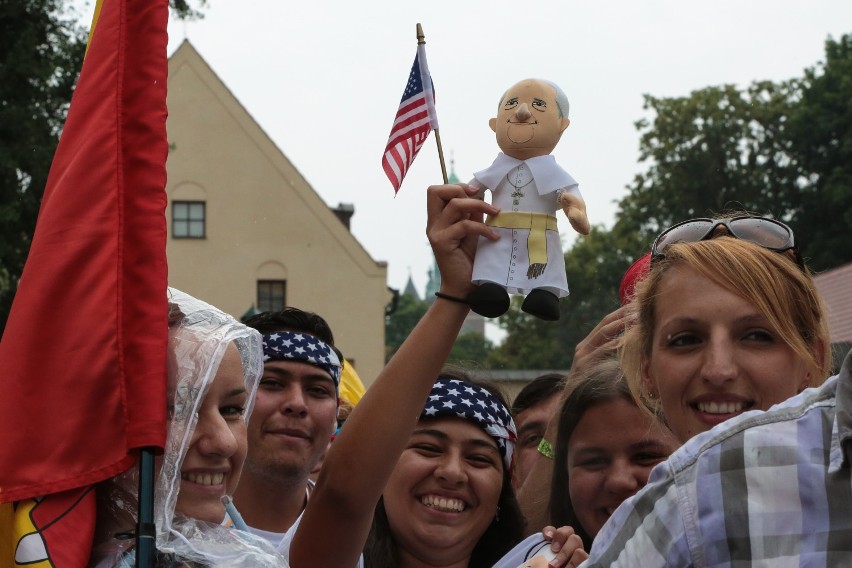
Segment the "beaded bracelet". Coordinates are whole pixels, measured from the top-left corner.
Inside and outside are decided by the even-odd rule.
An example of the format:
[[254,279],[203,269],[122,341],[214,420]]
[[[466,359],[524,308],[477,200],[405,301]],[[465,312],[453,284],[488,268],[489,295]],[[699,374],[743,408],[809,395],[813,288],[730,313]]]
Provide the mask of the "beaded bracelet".
[[548,441],[546,439],[542,438],[537,447],[538,452],[542,455],[550,459],[554,459],[554,450],[552,444]]

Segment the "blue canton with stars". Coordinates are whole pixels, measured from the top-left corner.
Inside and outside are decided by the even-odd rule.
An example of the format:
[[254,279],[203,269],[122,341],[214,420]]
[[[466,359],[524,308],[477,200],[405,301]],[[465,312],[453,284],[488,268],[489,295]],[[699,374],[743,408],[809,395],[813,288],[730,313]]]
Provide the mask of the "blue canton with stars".
[[415,58],[401,101],[405,101],[423,92],[423,86],[419,63],[419,53]]
[[332,377],[336,385],[339,385],[341,370],[341,363],[335,351],[326,343],[318,338],[306,333],[287,331],[281,331],[263,336],[263,361],[276,360],[288,360],[303,361],[318,367],[328,372]]
[[517,437],[515,425],[508,409],[500,400],[484,388],[456,379],[441,378],[433,386],[420,418],[459,417],[473,422],[483,429],[495,439],[507,470],[511,469],[514,447]]

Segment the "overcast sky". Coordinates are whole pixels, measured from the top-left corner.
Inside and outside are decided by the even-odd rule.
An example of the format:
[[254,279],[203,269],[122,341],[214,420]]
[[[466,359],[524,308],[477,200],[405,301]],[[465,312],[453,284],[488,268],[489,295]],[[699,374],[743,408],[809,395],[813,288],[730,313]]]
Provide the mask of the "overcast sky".
[[[353,203],[352,232],[374,259],[388,261],[388,286],[403,288],[410,273],[422,295],[432,260],[425,234],[425,188],[442,181],[433,134],[426,142],[396,197],[381,167],[381,156],[416,50],[415,26],[420,21],[425,31],[428,60],[437,94],[437,110],[447,162],[453,155],[457,174],[463,181],[490,164],[499,150],[487,122],[495,113],[499,97],[508,86],[526,77],[542,77],[558,83],[569,96],[571,123],[555,153],[558,162],[578,180],[593,224],[611,226],[617,201],[638,171],[638,135],[633,123],[644,116],[641,95],[684,96],[699,88],[730,83],[744,86],[758,79],[778,81],[796,77],[824,58],[824,40],[852,32],[852,0],[718,0],[704,3],[687,0],[579,1],[426,0],[418,3],[399,0],[290,2],[282,0],[209,0],[202,21],[170,24],[170,53],[187,38],[253,117],[329,206]],[[575,238],[562,214],[559,224],[566,243]]]

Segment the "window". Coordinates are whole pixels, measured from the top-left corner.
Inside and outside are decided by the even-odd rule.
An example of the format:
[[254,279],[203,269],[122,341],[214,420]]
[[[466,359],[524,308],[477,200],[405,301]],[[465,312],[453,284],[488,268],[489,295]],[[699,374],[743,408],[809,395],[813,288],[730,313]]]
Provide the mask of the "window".
[[201,239],[206,237],[205,226],[205,202],[191,201],[173,201],[172,206],[172,232],[173,238],[196,238]]
[[284,308],[286,304],[286,281],[282,280],[257,280],[257,309],[262,312],[267,311],[276,311]]

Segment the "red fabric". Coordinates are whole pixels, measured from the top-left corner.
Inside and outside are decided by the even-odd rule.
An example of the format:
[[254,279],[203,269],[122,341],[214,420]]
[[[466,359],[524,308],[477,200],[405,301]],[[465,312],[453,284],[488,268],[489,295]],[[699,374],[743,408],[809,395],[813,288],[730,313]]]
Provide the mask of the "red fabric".
[[79,546],[79,544],[92,542],[95,529],[95,516],[96,506],[95,493],[91,486],[53,494],[34,500],[17,501],[15,514],[28,517],[16,520],[14,535],[14,552],[15,560],[12,566],[22,568],[30,566],[79,567],[88,565],[90,553],[89,546]]
[[165,207],[166,158],[167,0],[105,0],[92,38],[48,180],[31,248],[0,347],[0,502],[16,501],[85,486],[118,474],[132,463],[132,449],[165,444],[166,416],[167,281]]
[[621,305],[625,305],[631,301],[633,297],[636,284],[647,274],[650,268],[651,253],[647,253],[635,261],[627,270],[623,276],[619,288],[619,296]]

